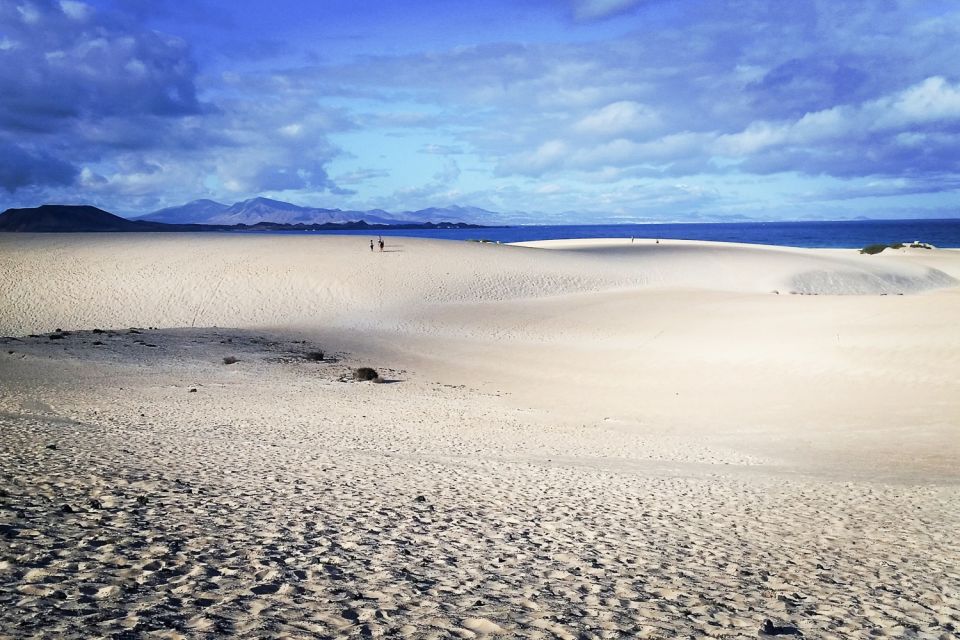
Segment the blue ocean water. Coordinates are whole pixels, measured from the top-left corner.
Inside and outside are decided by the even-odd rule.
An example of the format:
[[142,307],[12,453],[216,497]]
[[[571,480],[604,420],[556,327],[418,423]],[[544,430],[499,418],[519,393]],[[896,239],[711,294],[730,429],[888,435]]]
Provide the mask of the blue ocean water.
[[476,229],[408,229],[403,230],[292,232],[286,233],[342,234],[370,237],[380,235],[459,240],[486,240],[503,243],[553,239],[630,237],[719,241],[815,248],[861,248],[870,244],[921,241],[940,247],[960,247],[960,219],[941,219],[937,220],[887,220],[708,223],[636,224],[612,225],[541,225],[495,227]]

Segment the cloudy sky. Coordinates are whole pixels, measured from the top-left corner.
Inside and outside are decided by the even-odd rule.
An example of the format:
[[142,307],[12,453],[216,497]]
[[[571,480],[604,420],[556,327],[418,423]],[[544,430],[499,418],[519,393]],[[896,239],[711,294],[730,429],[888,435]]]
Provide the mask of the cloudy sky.
[[128,216],[202,197],[229,203],[261,194],[307,206],[401,210],[460,204],[507,212],[529,212],[538,222],[601,222],[657,220],[960,217],[960,4],[954,0],[443,0],[190,0],[0,0],[0,209],[51,202],[91,203]]

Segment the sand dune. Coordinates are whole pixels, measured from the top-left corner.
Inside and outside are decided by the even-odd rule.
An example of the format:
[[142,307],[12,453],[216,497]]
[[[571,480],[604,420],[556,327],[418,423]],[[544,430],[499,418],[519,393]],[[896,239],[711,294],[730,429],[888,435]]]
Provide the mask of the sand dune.
[[[753,638],[798,632],[809,638],[950,638],[960,629],[960,468],[960,251],[904,251],[881,255],[673,241],[567,241],[513,246],[388,238],[388,252],[370,253],[364,237],[174,235],[0,236],[0,335],[0,412],[0,637],[292,637]],[[355,366],[375,366],[387,384],[353,382]]]
[[939,269],[925,265],[920,261],[895,263],[851,251],[827,251],[726,243],[668,240],[652,242],[648,239],[629,243],[621,239],[605,240],[578,240],[519,243],[519,246],[550,249],[567,253],[592,256],[642,271],[647,284],[653,286],[681,286],[709,290],[796,293],[838,295],[898,293],[914,293],[955,285],[957,281]]
[[368,251],[365,237],[330,237],[225,236],[209,234],[77,235],[8,235],[0,238],[0,297],[0,332],[14,334],[71,327],[149,325],[171,327],[219,325],[237,327],[356,322],[374,313],[395,313],[433,303],[487,302],[641,287],[684,287],[716,291],[842,294],[915,293],[956,284],[952,277],[919,261],[893,261],[871,256],[716,243],[684,242],[629,244],[625,240],[574,244],[559,242],[551,252],[524,247],[411,239],[390,240],[386,253]]

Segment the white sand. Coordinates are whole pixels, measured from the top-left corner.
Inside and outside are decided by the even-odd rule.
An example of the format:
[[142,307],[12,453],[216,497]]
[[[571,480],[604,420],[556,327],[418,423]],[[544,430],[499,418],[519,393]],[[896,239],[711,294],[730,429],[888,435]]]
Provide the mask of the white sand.
[[69,327],[148,325],[174,327],[214,325],[240,327],[372,323],[377,326],[436,303],[494,302],[567,294],[669,287],[740,293],[914,293],[957,284],[941,270],[931,269],[921,260],[858,255],[854,252],[827,252],[702,242],[647,244],[559,241],[560,252],[510,246],[403,238],[391,241],[386,253],[370,253],[366,237],[336,237],[197,234],[100,234],[48,235],[8,235],[0,238],[0,268],[4,306],[0,313],[0,332],[15,334]]
[[[277,637],[371,636],[448,637],[756,637],[766,618],[812,637],[953,637],[960,628],[960,329],[960,250],[907,250],[880,254],[670,241],[567,241],[514,246],[388,238],[388,252],[370,253],[364,237],[120,235],[0,235],[0,334],[10,335],[0,349],[0,637],[210,636]],[[349,382],[351,366],[380,368],[390,384]],[[58,327],[72,333],[55,341],[45,335]],[[322,348],[324,363],[302,357]]]

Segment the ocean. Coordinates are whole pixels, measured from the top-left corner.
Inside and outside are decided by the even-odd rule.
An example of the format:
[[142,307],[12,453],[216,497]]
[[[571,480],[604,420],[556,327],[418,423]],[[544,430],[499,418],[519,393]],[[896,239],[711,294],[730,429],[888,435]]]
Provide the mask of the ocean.
[[960,218],[934,220],[876,220],[777,222],[697,223],[594,225],[536,225],[495,227],[476,229],[420,229],[356,231],[278,232],[282,233],[341,234],[369,237],[380,235],[459,240],[483,240],[506,243],[539,240],[582,238],[613,238],[624,237],[699,240],[761,244],[813,248],[861,248],[870,244],[922,241],[940,247],[960,247]]

